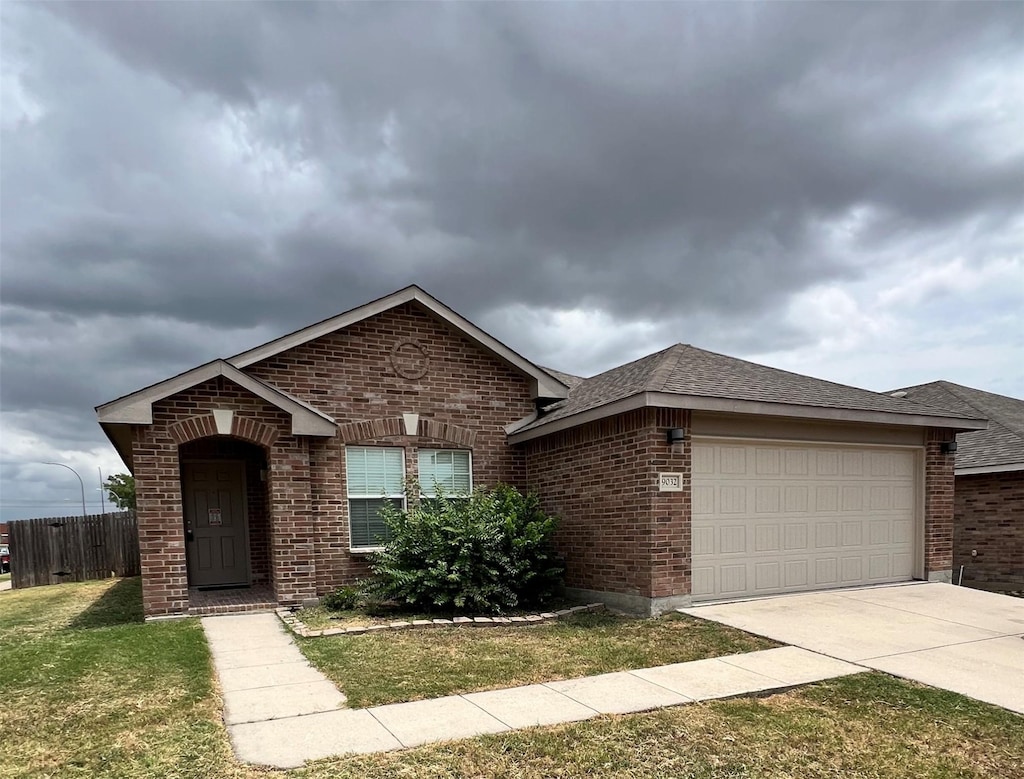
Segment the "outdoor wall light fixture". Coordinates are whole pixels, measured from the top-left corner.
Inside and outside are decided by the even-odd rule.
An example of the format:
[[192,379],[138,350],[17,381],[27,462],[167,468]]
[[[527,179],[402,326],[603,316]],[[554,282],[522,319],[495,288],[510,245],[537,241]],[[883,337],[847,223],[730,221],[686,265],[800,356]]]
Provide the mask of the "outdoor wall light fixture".
[[688,434],[686,428],[672,428],[667,431],[667,442],[670,444],[680,443],[688,439]]
[[954,441],[941,442],[940,449],[941,453],[946,454],[955,453],[957,450],[957,443],[954,439]]

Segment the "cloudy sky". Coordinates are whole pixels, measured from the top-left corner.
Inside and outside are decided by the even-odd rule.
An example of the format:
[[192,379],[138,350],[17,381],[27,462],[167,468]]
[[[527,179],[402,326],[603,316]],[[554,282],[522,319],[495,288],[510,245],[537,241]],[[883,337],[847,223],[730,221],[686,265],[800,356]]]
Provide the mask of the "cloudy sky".
[[124,469],[95,422],[93,406],[216,357],[227,356],[414,282],[538,363],[588,376],[678,341],[878,391],[941,378],[1024,398],[1024,14],[1020,3],[588,4],[2,3],[2,12],[2,179],[0,510],[4,519],[78,511],[79,489],[73,474],[39,461],[61,461],[82,473],[90,508],[98,509],[98,475]]

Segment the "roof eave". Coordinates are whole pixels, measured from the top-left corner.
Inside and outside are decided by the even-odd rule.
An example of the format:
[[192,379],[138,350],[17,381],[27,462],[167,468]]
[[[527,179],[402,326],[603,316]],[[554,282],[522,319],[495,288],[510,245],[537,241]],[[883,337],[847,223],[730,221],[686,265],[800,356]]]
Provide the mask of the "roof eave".
[[153,423],[152,404],[218,376],[223,376],[291,416],[291,434],[332,438],[336,432],[336,423],[332,418],[301,403],[282,393],[272,386],[245,373],[223,360],[215,360],[159,383],[95,408],[100,425],[147,425]]
[[627,411],[645,407],[680,408],[695,410],[828,421],[947,428],[959,431],[986,429],[988,424],[987,420],[952,417],[935,417],[927,415],[831,408],[791,404],[706,397],[658,392],[643,392],[632,396],[510,434],[510,443],[519,443]]
[[100,422],[101,428],[115,449],[130,473],[134,473],[134,466],[132,452],[131,430],[130,425]]
[[983,474],[1011,472],[1018,471],[1024,471],[1024,462],[1018,462],[993,465],[970,466],[959,468],[955,467],[954,474],[957,476]]

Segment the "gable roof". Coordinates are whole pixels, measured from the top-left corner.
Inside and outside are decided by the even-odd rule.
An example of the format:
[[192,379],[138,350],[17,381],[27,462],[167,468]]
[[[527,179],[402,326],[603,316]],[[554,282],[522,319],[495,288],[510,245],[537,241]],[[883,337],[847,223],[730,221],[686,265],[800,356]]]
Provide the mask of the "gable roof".
[[958,434],[955,468],[957,474],[964,474],[1017,470],[1024,470],[1024,400],[987,392],[946,381],[935,382],[904,388],[895,392],[906,393],[906,400],[938,405],[955,410],[959,413],[984,416],[989,419],[988,429]]
[[97,407],[96,412],[101,427],[129,469],[133,468],[131,424],[151,424],[153,420],[152,404],[221,375],[290,415],[292,434],[326,437],[335,435],[337,428],[333,418],[289,394],[241,371],[222,360],[215,360]]
[[416,285],[411,285],[393,293],[314,324],[227,359],[230,364],[240,369],[384,312],[405,303],[414,302],[447,325],[531,380],[531,390],[535,398],[549,401],[566,398],[569,386],[557,376],[535,364],[494,338]]
[[653,406],[864,422],[976,429],[985,427],[983,416],[902,399],[765,366],[683,344],[678,344],[580,382],[571,388],[567,399],[547,407],[542,414],[506,429],[515,443],[633,408]]

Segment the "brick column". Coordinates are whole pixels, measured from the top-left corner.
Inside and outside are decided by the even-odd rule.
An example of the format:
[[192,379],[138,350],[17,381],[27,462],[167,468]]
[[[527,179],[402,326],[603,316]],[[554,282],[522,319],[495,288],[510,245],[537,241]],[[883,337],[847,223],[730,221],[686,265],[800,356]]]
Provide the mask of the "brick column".
[[276,441],[269,452],[269,492],[270,496],[272,575],[278,603],[292,605],[316,596],[315,545],[315,524],[312,514],[308,438],[295,436],[284,436]]
[[924,575],[926,580],[951,582],[953,557],[954,473],[954,455],[941,453],[942,443],[955,440],[955,434],[951,429],[929,428],[926,433],[925,456],[925,484]]
[[[651,444],[650,475],[653,491],[650,537],[650,567],[651,576],[649,597],[656,600],[655,610],[659,610],[657,599],[672,598],[673,602],[685,600],[691,593],[692,560],[691,555],[691,507],[692,491],[691,478],[692,442],[688,439],[682,443],[668,444],[667,433],[670,428],[690,428],[690,411],[677,409],[647,409],[653,418],[653,432]],[[681,473],[683,478],[683,490],[678,492],[662,492],[658,490],[657,479],[660,472]]]
[[136,497],[144,613],[148,617],[187,613],[189,607],[186,556],[177,445],[172,439],[157,435],[151,426],[134,426],[133,431],[133,467],[137,488]]

